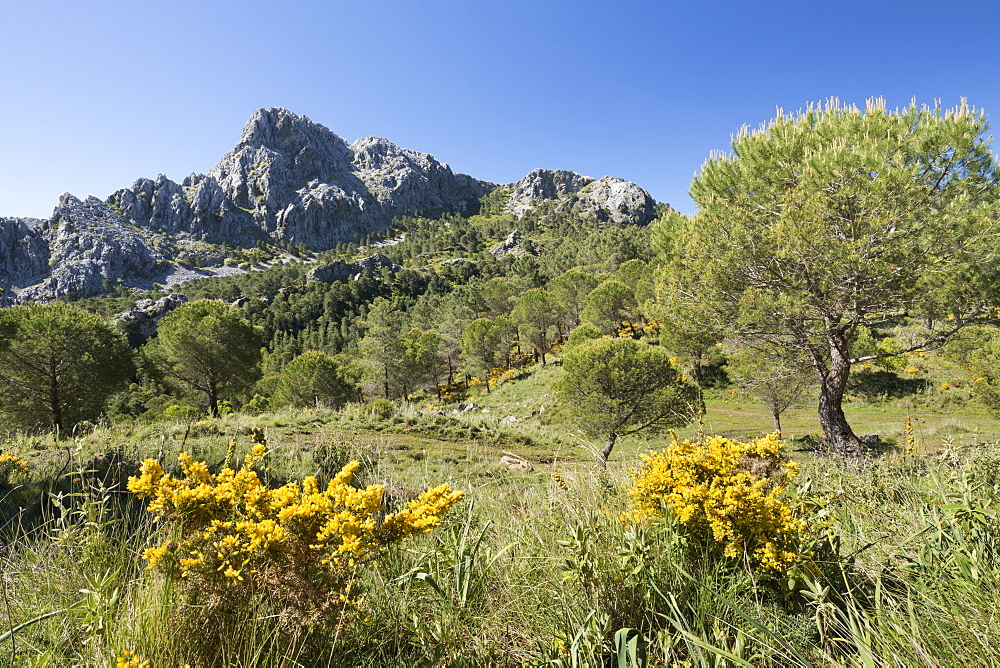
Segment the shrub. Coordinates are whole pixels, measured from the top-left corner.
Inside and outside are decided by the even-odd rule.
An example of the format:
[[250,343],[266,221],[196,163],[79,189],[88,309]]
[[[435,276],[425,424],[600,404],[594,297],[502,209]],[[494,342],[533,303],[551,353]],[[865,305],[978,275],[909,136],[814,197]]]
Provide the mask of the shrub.
[[201,411],[195,407],[184,405],[172,404],[163,410],[163,415],[168,418],[183,420],[191,419],[199,415]]
[[384,420],[386,420],[393,416],[395,412],[395,407],[391,401],[382,398],[374,400],[367,405],[368,410],[372,416]]
[[571,347],[589,340],[598,339],[602,337],[601,331],[595,326],[589,323],[583,323],[572,331],[567,341],[567,347]]
[[24,474],[30,471],[26,461],[8,452],[5,452],[0,455],[0,488],[7,484],[12,473],[19,473]]
[[259,394],[254,394],[251,400],[243,406],[243,411],[249,414],[256,415],[262,414],[268,412],[271,408],[271,403],[268,398]]
[[383,515],[383,486],[375,485],[360,489],[350,486],[357,462],[348,463],[322,490],[313,476],[272,489],[265,487],[252,467],[265,456],[266,444],[262,429],[253,430],[255,444],[238,471],[228,467],[213,475],[205,463],[194,461],[188,453],[178,455],[184,477],[168,475],[156,460],[145,459],[139,476],[131,477],[127,488],[141,498],[151,498],[148,510],[169,524],[178,540],[165,542],[144,552],[149,568],[161,571],[171,580],[185,583],[189,597],[209,610],[234,610],[265,597],[280,609],[281,618],[300,627],[321,620],[331,612],[351,604],[356,597],[354,583],[359,568],[380,555],[387,548],[414,534],[426,533],[439,524],[444,513],[464,495],[461,491],[452,492],[447,484],[427,490],[403,510]]
[[775,433],[746,444],[715,435],[696,442],[676,440],[664,450],[644,455],[645,466],[635,474],[630,494],[632,508],[627,518],[640,521],[663,515],[665,508],[674,514],[681,530],[692,541],[732,559],[746,559],[755,567],[765,570],[783,570],[800,556],[798,548],[807,524],[800,518],[785,490],[785,486],[798,474],[798,466],[784,455],[782,442]]

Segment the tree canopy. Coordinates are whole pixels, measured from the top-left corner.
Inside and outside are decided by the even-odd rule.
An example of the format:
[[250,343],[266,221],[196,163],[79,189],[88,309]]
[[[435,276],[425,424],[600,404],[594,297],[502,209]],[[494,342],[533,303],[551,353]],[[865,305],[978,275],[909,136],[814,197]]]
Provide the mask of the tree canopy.
[[617,335],[624,325],[633,321],[638,316],[638,307],[633,290],[624,284],[614,279],[609,279],[599,285],[587,295],[581,317],[585,321],[597,326],[603,333]]
[[805,392],[815,384],[815,374],[800,360],[787,357],[788,351],[783,349],[768,349],[758,346],[754,348],[744,348],[734,351],[729,355],[726,366],[726,372],[730,379],[745,392],[758,398],[767,408],[771,414],[775,431],[781,433],[781,414],[787,409],[803,398]]
[[242,318],[236,308],[217,300],[200,300],[182,305],[163,318],[158,325],[157,335],[144,349],[146,357],[167,381],[173,381],[205,395],[212,416],[218,416],[218,402],[251,386],[260,376],[262,338],[260,331]]
[[441,358],[439,354],[440,338],[436,333],[406,326],[406,315],[395,308],[392,302],[377,297],[362,324],[365,329],[365,334],[358,344],[358,351],[362,356],[369,382],[372,387],[377,387],[386,399],[409,394],[415,387],[433,378]]
[[493,368],[499,365],[509,354],[510,343],[513,338],[514,326],[507,317],[499,317],[495,319],[480,318],[473,321],[463,331],[461,344],[463,357],[470,370],[482,377],[487,391],[490,391],[490,374]]
[[298,407],[314,407],[322,405],[334,408],[339,408],[354,396],[356,389],[345,373],[342,367],[330,356],[320,351],[306,351],[291,361],[278,375],[273,401],[275,405],[290,405]]
[[548,291],[542,288],[534,288],[524,293],[516,304],[511,314],[511,318],[517,325],[523,339],[530,343],[540,357],[543,365],[545,364],[545,356],[551,348],[555,339],[555,330],[563,314],[563,310],[557,299]]
[[44,427],[62,430],[84,420],[90,420],[99,416],[111,394],[125,386],[134,371],[133,354],[124,337],[102,318],[69,304],[56,302],[47,305],[31,304],[0,310],[0,412],[16,426],[30,429]]
[[589,434],[607,439],[600,456],[600,466],[606,462],[619,437],[645,430],[655,431],[684,425],[690,422],[701,403],[698,387],[684,380],[670,360],[669,354],[661,348],[627,338],[595,339],[567,348],[563,363],[564,376],[560,384],[564,403],[583,429]]
[[886,326],[909,314],[923,316],[931,326],[917,348],[937,344],[958,328],[988,316],[995,290],[998,175],[996,163],[988,144],[986,116],[964,105],[949,110],[912,105],[890,112],[881,100],[870,100],[864,110],[832,101],[796,114],[782,114],[755,132],[744,128],[732,142],[732,152],[712,155],[695,177],[690,191],[699,208],[692,226],[675,242],[668,270],[676,287],[675,299],[722,325],[745,344],[785,347],[802,354],[817,375],[820,387],[819,416],[828,444],[842,452],[859,452],[862,446],[844,416],[841,404],[852,364],[865,357],[852,357],[852,342],[861,326]]

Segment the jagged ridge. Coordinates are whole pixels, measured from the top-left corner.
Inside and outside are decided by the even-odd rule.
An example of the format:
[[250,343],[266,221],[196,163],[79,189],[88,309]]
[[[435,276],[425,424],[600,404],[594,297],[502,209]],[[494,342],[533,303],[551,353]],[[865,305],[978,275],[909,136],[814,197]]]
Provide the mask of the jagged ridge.
[[[5,303],[11,303],[14,291],[20,289],[19,300],[41,300],[67,295],[87,296],[102,293],[117,283],[141,288],[170,268],[168,261],[186,253],[198,253],[205,243],[250,248],[260,241],[302,243],[313,249],[324,249],[386,229],[394,218],[411,211],[465,211],[497,185],[455,172],[431,155],[399,147],[384,138],[368,137],[349,144],[324,126],[282,108],[260,109],[250,117],[236,146],[207,174],[191,174],[179,184],[163,176],[139,179],[129,188],[116,191],[104,202],[92,197],[84,201],[64,194],[49,221],[0,218],[0,285]],[[653,200],[637,185],[608,177],[597,180],[562,170],[536,170],[514,185],[506,209],[519,217],[540,201],[556,201],[561,210],[607,222],[644,224],[653,219]]]

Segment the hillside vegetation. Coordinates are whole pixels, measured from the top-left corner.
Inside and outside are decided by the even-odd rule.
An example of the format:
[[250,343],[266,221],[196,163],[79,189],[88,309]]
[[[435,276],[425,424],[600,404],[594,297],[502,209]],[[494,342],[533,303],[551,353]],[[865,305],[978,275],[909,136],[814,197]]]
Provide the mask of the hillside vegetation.
[[[98,297],[9,307],[0,312],[0,597],[0,654],[17,665],[148,666],[520,665],[575,666],[935,666],[1000,664],[993,600],[1000,585],[1000,461],[998,285],[995,273],[998,176],[984,143],[985,117],[966,108],[886,110],[875,100],[863,111],[830,103],[737,137],[732,155],[713,157],[694,181],[700,212],[692,219],[660,205],[650,226],[595,215],[588,201],[621,182],[550,171],[487,193],[465,211],[399,215],[387,229],[317,252],[287,244],[228,251],[244,271],[140,293],[120,288]],[[515,207],[537,183],[570,190],[556,198]]]

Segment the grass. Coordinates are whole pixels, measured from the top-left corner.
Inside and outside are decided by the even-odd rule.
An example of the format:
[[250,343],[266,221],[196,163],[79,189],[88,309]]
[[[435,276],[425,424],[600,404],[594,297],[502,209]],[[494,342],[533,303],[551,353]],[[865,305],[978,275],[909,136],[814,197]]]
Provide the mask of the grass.
[[[235,414],[211,421],[108,424],[58,441],[49,436],[7,435],[3,449],[28,459],[33,471],[1,481],[0,632],[39,619],[0,642],[0,657],[18,656],[19,665],[109,666],[128,649],[157,666],[498,665],[891,666],[1000,665],[1000,635],[992,618],[994,593],[1000,585],[1000,421],[976,408],[937,405],[939,395],[849,404],[847,414],[856,431],[899,440],[907,414],[913,419],[917,456],[905,458],[895,449],[862,464],[807,451],[794,452],[812,486],[804,495],[830,519],[835,538],[811,567],[771,579],[714,556],[710,545],[695,545],[671,521],[646,527],[624,526],[618,517],[627,506],[626,489],[640,453],[665,445],[663,436],[623,439],[605,472],[594,470],[594,445],[560,415],[551,386],[561,372],[557,363],[524,371],[523,377],[472,399],[480,406],[464,412],[428,401],[397,404],[385,415],[359,404],[340,411],[291,411],[254,416]],[[144,457],[156,457],[168,465],[182,449],[218,468],[233,438],[244,449],[257,426],[266,428],[270,451],[259,472],[273,486],[311,474],[327,479],[349,460],[360,460],[359,483],[386,485],[388,503],[398,506],[429,486],[447,482],[468,496],[433,533],[413,539],[358,572],[364,605],[290,636],[280,624],[278,603],[264,598],[206,621],[169,579],[145,569],[140,553],[160,539],[159,529],[123,485]],[[744,438],[771,431],[771,418],[760,406],[722,390],[707,394],[704,431]],[[799,406],[782,416],[786,438],[818,434],[814,411]],[[531,472],[511,471],[499,461],[510,452],[535,464]],[[226,644],[211,648],[204,623],[226,630]],[[695,426],[678,433],[693,437]]]

